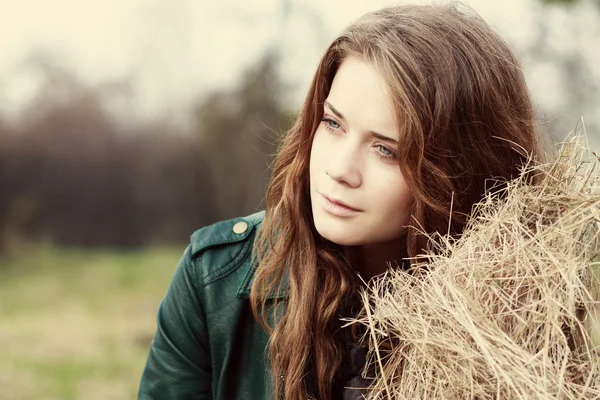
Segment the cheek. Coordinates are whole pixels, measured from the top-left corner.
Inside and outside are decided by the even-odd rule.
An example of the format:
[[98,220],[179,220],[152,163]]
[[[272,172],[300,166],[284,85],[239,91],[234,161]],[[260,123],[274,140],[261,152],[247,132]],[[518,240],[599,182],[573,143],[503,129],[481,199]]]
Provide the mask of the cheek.
[[376,202],[380,205],[379,209],[381,209],[380,218],[389,221],[393,221],[396,223],[400,221],[404,223],[409,219],[410,210],[412,202],[412,196],[409,188],[399,172],[397,174],[393,173],[388,173],[386,178],[383,174],[379,177],[383,178],[378,181],[378,190],[374,190],[377,194],[374,198]]

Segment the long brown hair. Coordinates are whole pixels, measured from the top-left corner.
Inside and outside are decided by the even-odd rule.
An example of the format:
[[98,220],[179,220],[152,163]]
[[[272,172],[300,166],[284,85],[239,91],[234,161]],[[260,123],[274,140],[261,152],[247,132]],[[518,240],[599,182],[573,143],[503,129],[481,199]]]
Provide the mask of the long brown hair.
[[[426,248],[428,239],[421,232],[460,235],[474,203],[480,202],[490,180],[508,180],[517,176],[529,156],[541,158],[539,138],[536,131],[534,113],[521,68],[509,46],[474,12],[453,5],[388,7],[365,15],[349,26],[329,47],[321,59],[297,121],[284,138],[276,159],[266,198],[266,214],[255,247],[259,262],[250,297],[254,316],[270,334],[269,355],[276,395],[291,400],[306,399],[305,375],[312,372],[320,400],[331,400],[334,379],[343,358],[339,318],[350,309],[358,284],[343,249],[319,236],[313,224],[309,192],[309,160],[313,136],[322,118],[323,105],[338,67],[349,56],[360,57],[373,65],[385,81],[399,120],[399,167],[414,196],[411,212],[413,222],[407,232],[408,257],[415,257]],[[286,308],[271,304],[270,295],[287,283],[289,290]],[[281,311],[273,320],[268,311],[273,306]]]

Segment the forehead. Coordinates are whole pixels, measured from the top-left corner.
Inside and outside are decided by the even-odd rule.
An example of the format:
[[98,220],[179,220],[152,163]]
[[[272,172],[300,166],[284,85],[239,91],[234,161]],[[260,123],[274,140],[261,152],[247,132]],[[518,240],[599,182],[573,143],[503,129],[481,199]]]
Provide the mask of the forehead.
[[384,80],[372,64],[359,58],[351,57],[343,61],[335,75],[327,100],[331,104],[344,115],[346,120],[351,126],[355,125],[357,129],[371,130],[392,135],[397,134],[396,118],[390,97]]

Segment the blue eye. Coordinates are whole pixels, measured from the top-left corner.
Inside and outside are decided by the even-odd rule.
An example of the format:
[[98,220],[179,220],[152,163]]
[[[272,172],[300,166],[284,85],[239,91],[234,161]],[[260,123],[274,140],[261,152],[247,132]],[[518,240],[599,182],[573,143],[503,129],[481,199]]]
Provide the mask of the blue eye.
[[328,122],[331,127],[335,129],[339,129],[340,127],[340,125],[336,122],[332,120],[329,120]]
[[376,156],[380,158],[381,160],[386,161],[392,161],[396,159],[397,157],[395,151],[383,145],[378,145],[374,148],[376,148]]
[[341,129],[341,125],[339,123],[332,119],[327,117],[323,117],[321,121],[325,124],[326,129],[334,131]]
[[324,118],[323,121],[324,122],[330,127],[334,129],[339,129],[340,127],[340,126],[336,121],[326,118]]
[[380,145],[379,144],[378,149],[383,155],[388,156],[393,156],[393,152],[389,149],[382,145]]

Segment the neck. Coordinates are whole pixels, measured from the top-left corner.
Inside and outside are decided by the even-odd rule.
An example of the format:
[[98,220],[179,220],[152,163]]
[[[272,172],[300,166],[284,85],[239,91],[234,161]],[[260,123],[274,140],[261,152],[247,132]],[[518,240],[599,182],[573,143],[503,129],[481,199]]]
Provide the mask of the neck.
[[385,272],[390,268],[395,268],[403,264],[403,260],[408,256],[406,238],[393,241],[382,243],[359,246],[353,248],[352,264],[355,269],[360,275],[366,283],[372,278]]

